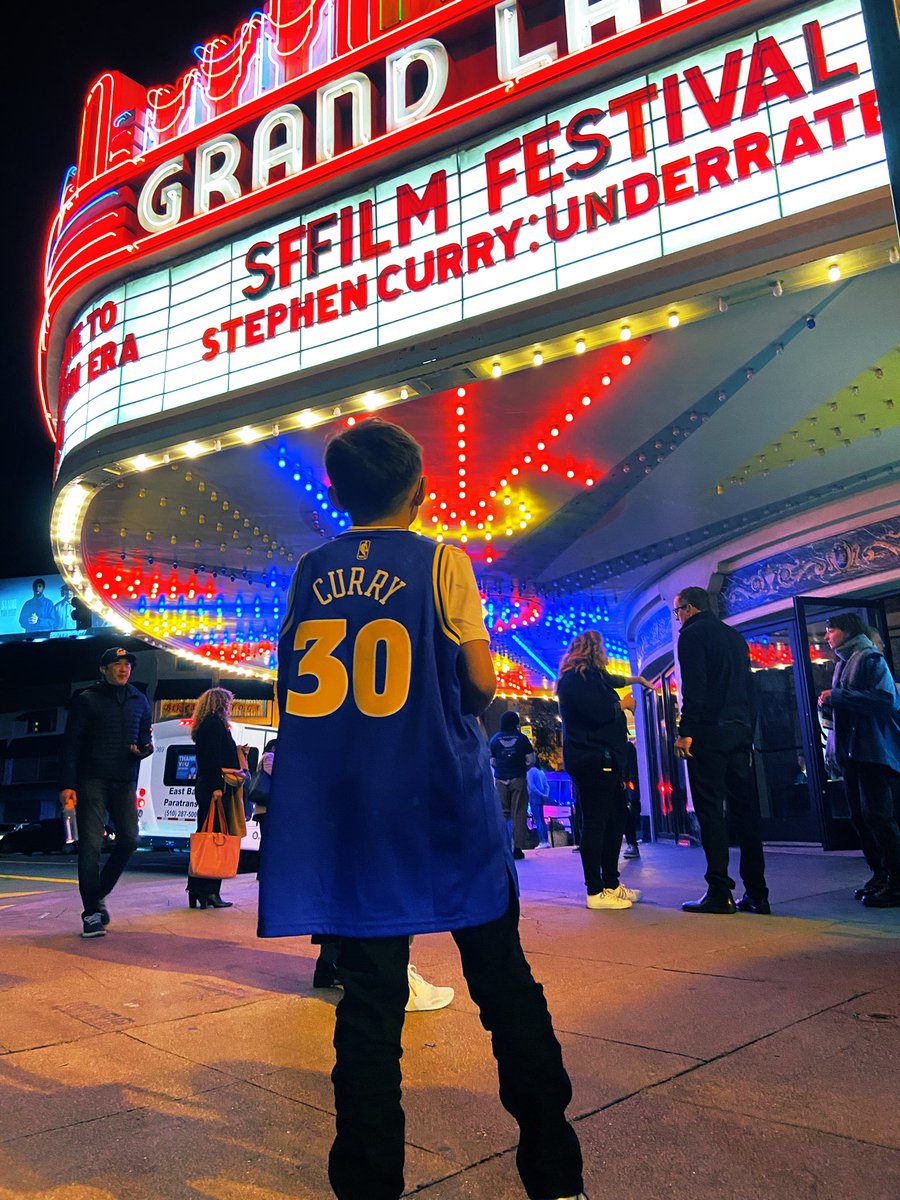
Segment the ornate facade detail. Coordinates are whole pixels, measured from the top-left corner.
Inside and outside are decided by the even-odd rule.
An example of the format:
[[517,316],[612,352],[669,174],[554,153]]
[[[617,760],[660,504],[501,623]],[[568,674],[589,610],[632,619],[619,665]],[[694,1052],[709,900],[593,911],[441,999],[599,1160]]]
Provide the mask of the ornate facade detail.
[[661,650],[671,647],[673,640],[672,623],[667,609],[663,607],[654,610],[640,625],[635,636],[635,651],[639,669],[643,670],[644,666],[655,658]]
[[787,550],[737,569],[725,575],[719,598],[721,616],[731,616],[775,601],[835,584],[850,583],[874,574],[900,568],[900,515],[892,518],[856,529],[835,537],[825,538]]

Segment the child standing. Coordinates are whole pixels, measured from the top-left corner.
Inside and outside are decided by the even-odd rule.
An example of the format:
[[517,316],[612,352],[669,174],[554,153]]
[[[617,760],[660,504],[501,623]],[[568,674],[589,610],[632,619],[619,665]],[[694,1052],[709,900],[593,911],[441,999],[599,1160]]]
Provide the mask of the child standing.
[[[334,1087],[337,1131],[329,1159],[329,1178],[338,1200],[398,1200],[404,1188],[404,1119],[401,1103],[401,1034],[408,993],[409,934],[450,930],[459,949],[467,985],[493,1041],[504,1105],[521,1126],[517,1166],[531,1200],[574,1200],[583,1186],[578,1138],[564,1116],[572,1092],[540,985],[534,980],[519,941],[515,875],[477,717],[493,697],[495,680],[477,586],[466,554],[409,532],[425,493],[420,446],[401,428],[373,418],[337,436],[327,446],[325,461],[332,503],[351,512],[352,529],[304,556],[296,569],[278,654],[279,744],[262,855],[259,931],[262,937],[329,933],[341,938],[336,967],[345,991],[336,1011]],[[317,797],[318,820],[306,822],[302,808],[308,795]]]

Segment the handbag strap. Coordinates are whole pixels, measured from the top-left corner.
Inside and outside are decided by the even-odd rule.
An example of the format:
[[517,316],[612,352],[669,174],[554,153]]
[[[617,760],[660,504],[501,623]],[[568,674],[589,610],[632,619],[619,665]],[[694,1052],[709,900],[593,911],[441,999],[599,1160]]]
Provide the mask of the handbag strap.
[[221,795],[211,802],[205,820],[200,832],[210,833],[214,832],[215,820],[218,818],[219,829],[223,832],[227,831],[222,797]]

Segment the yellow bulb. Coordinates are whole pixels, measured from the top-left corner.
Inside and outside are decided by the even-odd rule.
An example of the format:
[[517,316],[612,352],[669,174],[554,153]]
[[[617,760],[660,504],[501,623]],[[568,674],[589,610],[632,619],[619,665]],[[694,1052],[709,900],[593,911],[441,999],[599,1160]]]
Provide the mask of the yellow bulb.
[[577,354],[583,354],[586,349],[586,344],[583,338],[577,338],[575,345],[575,350]]
[[502,365],[498,362],[494,362],[491,368],[491,373],[492,377],[497,378],[501,377],[502,373]]
[[675,329],[680,323],[680,319],[677,312],[672,311],[668,315],[667,322],[670,328]]
[[629,340],[631,338],[632,334],[630,327],[626,324],[621,327],[620,332],[620,340],[625,341]]
[[544,360],[541,351],[537,350],[533,354],[533,365],[537,367],[538,366],[542,365]]
[[827,274],[829,281],[834,282],[838,281],[841,277],[841,268],[835,263],[829,266]]

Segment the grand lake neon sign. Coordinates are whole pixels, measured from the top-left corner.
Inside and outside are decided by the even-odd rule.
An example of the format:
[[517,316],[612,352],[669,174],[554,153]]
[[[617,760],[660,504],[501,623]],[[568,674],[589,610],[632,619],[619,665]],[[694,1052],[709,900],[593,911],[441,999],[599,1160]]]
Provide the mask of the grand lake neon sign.
[[[249,137],[226,131],[199,145],[190,157],[179,154],[157,166],[141,188],[137,210],[140,225],[149,233],[171,229],[189,215],[204,215],[213,208],[240,199],[245,193],[267,188],[272,180],[299,177],[309,166],[326,162],[369,144],[377,136],[414,126],[449,103],[459,103],[462,89],[449,87],[454,64],[452,47],[435,37],[424,37],[389,53],[375,71],[352,71],[318,87],[306,108],[313,113],[312,121],[299,103],[288,103],[265,114],[255,125]],[[494,6],[494,83],[512,84],[560,59],[592,47],[596,31],[608,38],[634,30],[646,22],[638,0],[563,0],[564,48],[556,38],[527,51],[522,48],[520,0],[502,0]],[[660,17],[687,7],[693,0],[660,0]],[[780,62],[770,63],[761,55],[760,76],[781,71]],[[821,55],[821,48],[811,48],[811,53]]]
[[605,276],[882,186],[888,178],[859,0],[833,0],[809,13],[795,15],[648,75],[596,92],[368,188],[300,212],[168,268],[138,276],[99,295],[70,327],[63,355],[59,397],[65,416],[63,453],[106,427],[259,386],[417,338],[455,323],[496,318],[508,307],[570,288],[590,286]]

